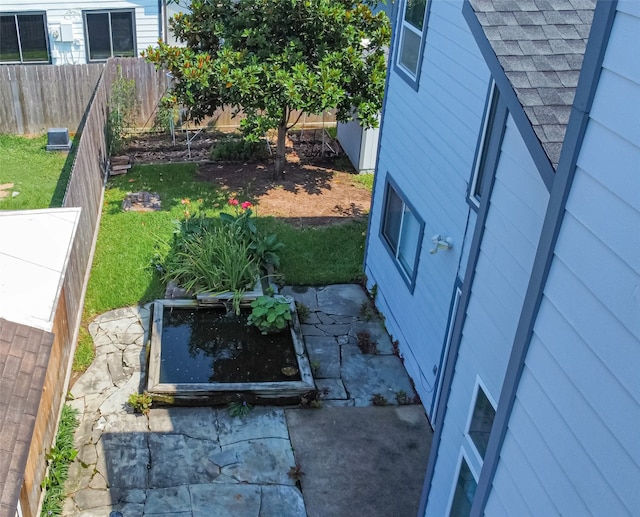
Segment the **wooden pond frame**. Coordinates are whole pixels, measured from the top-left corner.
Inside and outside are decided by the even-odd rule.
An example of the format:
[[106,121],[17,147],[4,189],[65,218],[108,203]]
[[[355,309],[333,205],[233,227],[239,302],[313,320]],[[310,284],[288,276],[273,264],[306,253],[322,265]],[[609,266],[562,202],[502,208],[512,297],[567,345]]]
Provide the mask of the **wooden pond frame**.
[[[316,389],[309,360],[306,350],[299,320],[293,299],[289,300],[292,316],[289,328],[298,365],[300,380],[269,382],[238,382],[234,383],[224,382],[202,383],[160,383],[160,371],[162,347],[161,339],[163,326],[163,316],[166,308],[186,308],[204,310],[228,306],[231,297],[224,294],[216,296],[207,296],[205,300],[181,299],[163,299],[155,300],[152,305],[149,345],[147,356],[147,373],[146,390],[156,402],[173,405],[196,406],[215,405],[241,401],[257,404],[283,404],[298,403],[303,395]],[[240,306],[247,307],[257,296],[253,293],[244,295]]]

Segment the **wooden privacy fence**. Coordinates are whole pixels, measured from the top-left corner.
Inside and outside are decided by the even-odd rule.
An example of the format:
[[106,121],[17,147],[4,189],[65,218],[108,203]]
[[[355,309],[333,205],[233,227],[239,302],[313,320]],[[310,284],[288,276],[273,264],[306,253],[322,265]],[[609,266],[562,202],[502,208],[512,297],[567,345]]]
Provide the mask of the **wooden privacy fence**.
[[[111,58],[106,64],[66,65],[0,65],[0,133],[23,134],[44,134],[51,127],[66,127],[72,133],[77,132],[88,103],[95,89],[103,69],[110,67],[115,71],[120,69],[123,77],[135,80],[137,107],[135,122],[137,129],[148,130],[153,128],[158,105],[162,97],[170,88],[172,79],[162,70],[156,70],[154,65],[140,58]],[[197,124],[189,123],[190,128],[212,126],[225,131],[239,128],[242,115],[232,117],[231,106],[217,110],[214,116]],[[335,125],[335,116],[332,111],[321,115],[301,114],[297,126],[301,129]],[[113,75],[106,85],[109,94]],[[292,116],[293,121],[299,116],[296,111]]]
[[42,134],[52,127],[66,127],[71,132],[76,132],[103,69],[104,64],[87,64],[83,65],[0,65],[0,133],[23,134]]

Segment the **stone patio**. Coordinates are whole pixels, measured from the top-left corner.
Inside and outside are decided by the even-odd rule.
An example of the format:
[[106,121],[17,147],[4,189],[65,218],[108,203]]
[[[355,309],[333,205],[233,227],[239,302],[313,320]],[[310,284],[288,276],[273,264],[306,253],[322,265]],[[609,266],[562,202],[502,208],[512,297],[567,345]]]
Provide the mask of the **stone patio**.
[[[79,452],[70,469],[64,515],[107,517],[111,511],[118,510],[126,517],[147,515],[295,517],[307,515],[303,494],[287,472],[296,464],[287,423],[305,420],[284,417],[286,412],[324,411],[320,409],[300,409],[277,407],[257,407],[245,417],[231,417],[225,407],[153,408],[147,416],[134,414],[127,402],[129,395],[142,390],[145,374],[144,347],[148,326],[149,311],[145,308],[133,307],[111,311],[98,317],[90,326],[96,349],[96,360],[73,386],[71,405],[80,411],[81,422],[74,439]],[[403,391],[410,399],[416,395],[400,359],[393,354],[393,346],[379,319],[371,311],[363,310],[370,302],[360,286],[348,284],[315,288],[284,288],[281,294],[289,294],[309,308],[310,314],[302,326],[310,361],[316,366],[315,381],[325,407],[371,406],[373,394],[383,395],[390,405],[397,404],[396,394]],[[357,345],[357,333],[366,329],[377,343],[378,355],[363,355]],[[429,433],[422,423],[414,432]],[[362,315],[374,315],[369,321],[363,321]],[[421,406],[415,406],[418,414],[425,415]],[[415,475],[424,476],[424,469]]]

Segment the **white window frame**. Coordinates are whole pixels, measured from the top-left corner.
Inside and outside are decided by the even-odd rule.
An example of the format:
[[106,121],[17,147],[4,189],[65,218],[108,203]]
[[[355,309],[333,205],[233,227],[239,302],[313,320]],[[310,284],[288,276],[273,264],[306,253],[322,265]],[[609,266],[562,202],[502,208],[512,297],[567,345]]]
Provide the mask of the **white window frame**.
[[[411,291],[414,289],[422,243],[424,231],[424,223],[413,206],[407,202],[405,197],[394,182],[387,178],[384,193],[384,201],[380,227],[380,234],[387,248],[394,259],[394,262]],[[407,271],[401,262],[399,256],[402,249],[402,237],[404,226],[406,209],[410,212],[412,216],[418,224],[418,232],[416,236],[416,250],[411,271]],[[389,196],[391,189],[402,203],[402,215],[398,232],[397,246],[394,247],[387,237],[385,225],[386,221],[389,203]]]
[[133,53],[133,57],[137,56],[136,20],[135,9],[100,9],[96,10],[82,10],[86,47],[86,56],[87,62],[93,63],[106,61],[109,58],[91,58],[91,49],[90,36],[88,28],[87,15],[91,15],[108,14],[110,47],[110,57],[114,57],[113,44],[112,14],[116,14],[127,13],[131,14],[132,47]]
[[[402,70],[410,78],[415,81],[419,75],[421,64],[421,52],[427,21],[427,16],[430,0],[425,0],[425,9],[423,15],[423,25],[421,30],[416,27],[405,19],[408,4],[408,0],[404,0],[402,7],[402,11],[399,17],[398,44],[398,50],[396,58],[396,66]],[[404,41],[404,30],[408,30],[420,38],[418,58],[416,64],[416,70],[414,71],[410,70],[402,61]]]
[[479,390],[483,390],[482,391],[495,411],[497,410],[497,405],[494,398],[479,375],[477,375],[475,382],[471,402],[465,426],[465,438],[469,446],[469,448],[473,453],[478,464],[482,465],[484,460],[472,439],[469,432],[478,395]]
[[467,454],[463,448],[461,448],[458,457],[456,465],[455,472],[447,506],[446,516],[450,516],[454,499],[457,484],[461,469],[463,458],[467,465],[476,483],[476,490],[479,478],[479,474],[470,460]]
[[[0,61],[0,64],[49,64],[51,61],[51,51],[49,42],[48,25],[45,11],[26,11],[22,12],[0,12],[1,17],[13,17],[16,31],[19,55],[20,59],[17,61]],[[32,61],[25,61],[24,59],[22,47],[22,41],[20,35],[20,29],[18,21],[18,16],[41,16],[43,22],[44,36],[47,58],[46,60]]]
[[483,177],[482,171],[484,159],[486,154],[490,130],[495,114],[494,98],[497,98],[497,89],[495,83],[492,78],[490,86],[485,108],[479,142],[477,146],[476,156],[469,188],[468,196],[471,203],[478,209],[481,201],[482,176]]

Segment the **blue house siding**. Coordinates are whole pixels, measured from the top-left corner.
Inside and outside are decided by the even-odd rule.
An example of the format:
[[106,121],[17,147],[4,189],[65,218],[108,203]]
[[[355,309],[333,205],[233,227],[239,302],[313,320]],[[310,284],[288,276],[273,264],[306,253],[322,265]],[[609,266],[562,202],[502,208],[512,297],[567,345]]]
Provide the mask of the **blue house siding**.
[[[378,285],[377,307],[385,315],[388,332],[399,341],[407,369],[428,412],[432,402],[449,316],[449,308],[459,267],[465,233],[472,233],[475,216],[464,199],[472,169],[477,137],[481,124],[489,78],[488,70],[461,14],[461,2],[431,2],[419,89],[415,90],[391,68],[384,110],[384,124],[381,131],[376,183],[365,263],[368,286]],[[411,293],[381,240],[380,228],[387,174],[396,183],[405,201],[414,206],[425,223],[424,238],[419,255],[415,288]],[[432,236],[437,234],[453,238],[453,249],[430,255]]]
[[472,471],[479,475],[482,464],[466,433],[467,420],[473,401],[474,389],[478,376],[493,401],[498,400],[532,267],[549,196],[543,181],[511,116],[508,116],[487,217],[464,325],[437,458],[426,509],[426,516],[446,516],[453,484],[456,479],[457,460],[462,450]]
[[[640,506],[640,446],[637,439],[640,426],[640,316],[640,231],[640,176],[640,66],[636,66],[640,29],[640,3],[622,0],[619,2],[572,184],[522,374],[486,508],[486,515],[516,514],[510,501],[525,500],[533,515],[636,515]],[[524,469],[538,473],[538,483],[531,484],[518,477],[516,485],[507,483],[507,473]]]

